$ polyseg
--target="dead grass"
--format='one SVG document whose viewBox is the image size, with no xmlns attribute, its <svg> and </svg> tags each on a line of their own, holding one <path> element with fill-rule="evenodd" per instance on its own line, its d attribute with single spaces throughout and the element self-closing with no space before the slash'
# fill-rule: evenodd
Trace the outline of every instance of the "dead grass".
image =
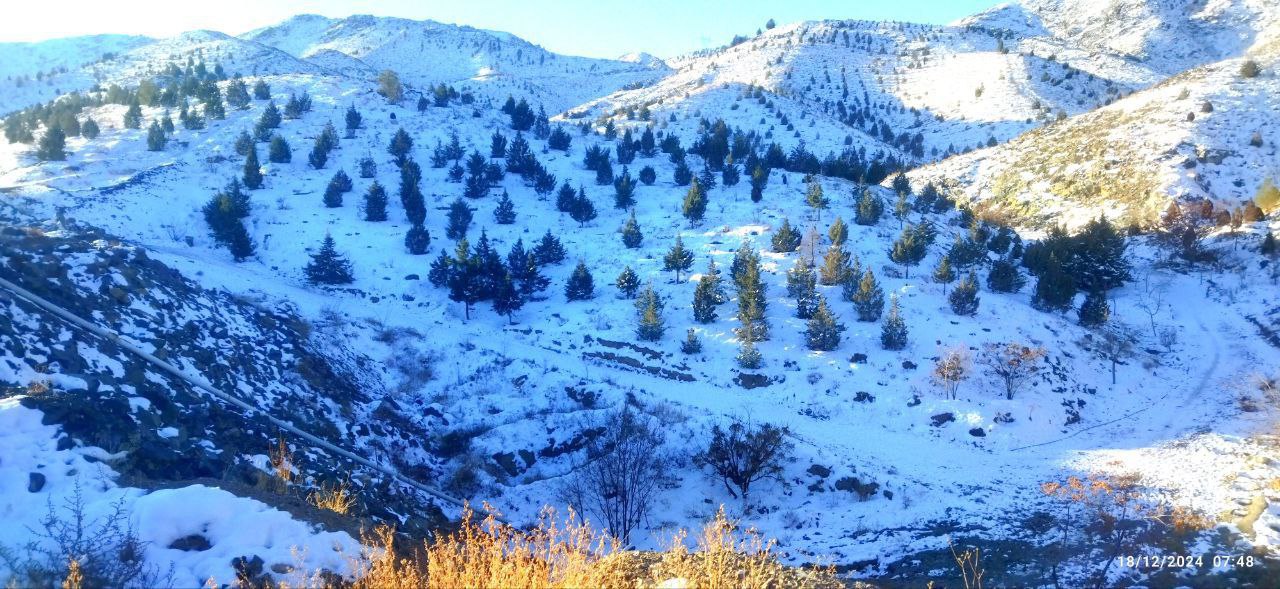
<svg viewBox="0 0 1280 589">
<path fill-rule="evenodd" d="M 294 462 L 292 453 L 281 435 L 274 446 L 270 449 L 269 456 L 270 462 L 278 485 L 277 492 L 283 493 L 287 490 L 293 479 L 293 470 Z"/>
<path fill-rule="evenodd" d="M 355 503 L 355 497 L 350 493 L 348 482 L 344 481 L 333 485 L 323 484 L 317 489 L 308 494 L 307 501 L 312 505 L 318 508 L 334 512 L 341 515 L 348 515 Z"/>
<path fill-rule="evenodd" d="M 830 568 L 802 569 L 786 567 L 779 561 L 774 544 L 752 529 L 742 530 L 722 510 L 697 535 L 692 549 L 687 545 L 688 535 L 684 530 L 673 535 L 668 548 L 660 552 L 623 552 L 620 542 L 594 529 L 571 511 L 564 518 L 548 507 L 542 512 L 537 527 L 523 531 L 499 522 L 491 510 L 482 520 L 468 507 L 457 531 L 426 542 L 417 551 L 407 556 L 397 545 L 394 531 L 383 526 L 362 537 L 363 553 L 351 563 L 354 576 L 353 587 L 360 589 L 404 589 L 424 587 L 495 587 L 535 589 L 573 587 L 649 587 L 666 586 L 722 588 L 752 588 L 843 587 Z"/>
</svg>

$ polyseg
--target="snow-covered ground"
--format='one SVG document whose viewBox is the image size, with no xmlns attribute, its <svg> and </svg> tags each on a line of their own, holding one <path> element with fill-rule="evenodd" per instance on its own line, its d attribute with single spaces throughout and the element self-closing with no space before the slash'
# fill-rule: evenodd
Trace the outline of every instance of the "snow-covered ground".
<svg viewBox="0 0 1280 589">
<path fill-rule="evenodd" d="M 58 449 L 62 435 L 56 425 L 43 425 L 41 412 L 23 407 L 19 398 L 0 399 L 0 516 L 6 524 L 0 527 L 0 543 L 21 559 L 28 542 L 46 542 L 38 536 L 49 532 L 45 519 L 51 516 L 67 524 L 80 514 L 86 541 L 103 534 L 118 507 L 125 516 L 118 524 L 132 531 L 145 545 L 145 558 L 158 584 L 182 587 L 228 584 L 237 578 L 231 561 L 240 556 L 257 555 L 277 573 L 295 571 L 293 578 L 284 573 L 276 578 L 299 584 L 302 574 L 323 569 L 346 573 L 360 553 L 360 545 L 347 533 L 320 531 L 254 499 L 239 497 L 219 488 L 200 485 L 150 491 L 119 485 L 116 474 L 104 461 L 113 458 L 101 448 Z M 195 535 L 208 542 L 203 549 L 175 548 L 175 542 Z"/>
<path fill-rule="evenodd" d="M 397 416 L 437 435 L 461 434 L 471 442 L 444 461 L 447 479 L 477 476 L 460 490 L 497 506 L 514 521 L 531 522 L 574 468 L 581 432 L 599 415 L 632 399 L 662 420 L 677 479 L 634 542 L 652 548 L 674 527 L 695 525 L 723 505 L 775 538 L 794 561 L 827 560 L 873 576 L 922 551 L 947 547 L 948 529 L 968 528 L 991 540 L 1020 535 L 1019 518 L 1047 507 L 1039 484 L 1086 472 L 1140 472 L 1155 497 L 1211 515 L 1259 547 L 1275 546 L 1280 508 L 1251 509 L 1256 497 L 1271 501 L 1280 472 L 1266 437 L 1272 427 L 1271 400 L 1248 384 L 1255 375 L 1273 376 L 1279 354 L 1248 319 L 1274 314 L 1276 285 L 1255 251 L 1264 225 L 1242 229 L 1238 249 L 1221 236 L 1222 266 L 1192 271 L 1167 263 L 1145 238 L 1133 239 L 1130 255 L 1138 281 L 1111 292 L 1115 319 L 1134 346 L 1117 370 L 1099 351 L 1098 335 L 1067 315 L 1033 310 L 1029 285 L 1013 295 L 982 291 L 980 312 L 970 318 L 952 314 L 942 286 L 924 278 L 958 235 L 955 214 L 910 214 L 910 222 L 933 221 L 942 234 L 908 278 L 886 253 L 900 226 L 889 214 L 875 226 L 853 225 L 856 183 L 822 178 L 831 207 L 819 216 L 806 206 L 802 175 L 774 170 L 762 203 L 751 203 L 749 183 L 711 189 L 705 222 L 693 225 L 679 214 L 686 188 L 673 185 L 673 166 L 664 155 L 634 160 L 630 174 L 652 165 L 659 180 L 637 187 L 635 213 L 645 237 L 639 249 L 623 249 L 618 231 L 629 213 L 614 208 L 612 186 L 597 186 L 581 159 L 587 145 L 614 146 L 601 136 L 577 134 L 567 154 L 529 137 L 538 160 L 562 182 L 582 187 L 600 215 L 581 226 L 513 175 L 471 205 L 475 219 L 467 236 L 473 246 L 483 232 L 503 255 L 519 239 L 527 249 L 547 230 L 560 238 L 569 254 L 565 263 L 544 269 L 552 286 L 508 321 L 483 304 L 465 321 L 463 309 L 423 279 L 437 254 L 455 247 L 445 236 L 445 210 L 463 190 L 428 162 L 432 147 L 456 133 L 467 150 L 486 154 L 494 131 L 514 137 L 495 102 L 425 110 L 385 104 L 368 79 L 338 76 L 302 60 L 329 46 L 293 45 L 276 38 L 270 54 L 316 67 L 265 74 L 277 103 L 305 90 L 315 109 L 278 129 L 294 150 L 292 163 L 267 163 L 265 144 L 257 145 L 267 179 L 245 222 L 258 253 L 241 264 L 213 243 L 199 209 L 242 168 L 232 143 L 262 113 L 264 100 L 200 131 L 177 130 L 165 152 L 146 151 L 145 131 L 121 129 L 121 105 L 94 109 L 104 133 L 97 140 L 70 139 L 68 162 L 36 164 L 29 145 L 0 145 L 1 200 L 38 219 L 70 218 L 135 244 L 207 289 L 224 289 L 242 299 L 290 304 L 316 328 L 318 341 L 340 341 L 375 361 L 374 373 L 401 409 Z M 837 68 L 819 64 L 840 55 L 855 95 L 890 88 L 905 108 L 888 121 L 914 120 L 913 107 L 927 114 L 931 149 L 1013 137 L 1050 106 L 1078 114 L 1103 102 L 1078 103 L 1089 91 L 1145 86 L 1151 80 L 1095 78 L 1073 91 L 1036 79 L 1063 66 L 1046 59 L 998 51 L 995 36 L 961 27 L 805 24 L 780 27 L 736 47 L 671 61 L 675 73 L 653 86 L 623 91 L 579 107 L 593 116 L 662 99 L 655 118 L 688 146 L 700 119 L 722 118 L 763 134 L 781 112 L 797 129 L 774 128 L 780 141 L 840 151 L 845 134 L 866 151 L 896 149 L 837 120 L 799 90 L 810 80 L 831 98 L 841 93 Z M 108 467 L 98 461 L 77 471 L 94 473 L 94 510 L 124 496 L 143 515 L 198 501 L 208 513 L 138 526 L 159 564 L 174 562 L 183 580 L 229 579 L 229 558 L 249 551 L 276 565 L 301 546 L 318 566 L 338 569 L 354 543 L 348 535 L 317 532 L 256 502 L 201 486 L 149 493 L 116 487 Z M 837 287 L 819 287 L 848 330 L 835 352 L 808 352 L 784 281 L 798 254 L 771 254 L 768 241 L 785 219 L 801 230 L 817 229 L 816 254 L 827 251 L 826 228 L 837 215 L 849 224 L 848 249 L 900 300 L 911 337 L 905 351 L 882 351 L 879 323 L 860 323 Z M 767 387 L 740 387 L 732 300 L 712 324 L 696 325 L 689 310 L 694 284 L 710 259 L 726 272 L 743 241 L 761 251 L 773 338 L 761 344 Z M 788 427 L 797 447 L 780 480 L 762 482 L 745 506 L 690 460 L 708 441 L 710 425 L 746 418 Z M 38 518 L 43 497 L 19 489 L 36 466 L 82 461 L 87 449 L 51 450 L 57 432 L 30 410 L 8 401 L 3 406 L 0 512 Z M 1045 369 L 1011 398 L 980 368 L 949 400 L 930 379 L 934 361 L 946 350 L 1015 342 L 1046 348 Z M 1238 61 L 1208 66 L 1187 101 L 1209 100 L 1246 121 L 1231 128 L 1233 142 L 1272 113 L 1274 77 L 1243 84 L 1232 80 Z M 429 253 L 413 257 L 403 247 L 408 224 L 396 193 L 400 176 L 385 146 L 400 127 L 412 136 L 428 210 Z M 612 280 L 629 265 L 665 299 L 666 337 L 633 349 L 636 320 L 632 302 L 618 296 Z M 327 234 L 354 263 L 355 284 L 326 290 L 306 285 L 302 267 Z M 787 45 L 789 38 L 838 36 L 846 29 L 880 44 L 909 47 L 917 37 L 944 39 L 909 68 L 910 56 L 846 51 L 840 43 Z M 363 113 L 365 125 L 338 147 L 323 170 L 311 170 L 304 156 L 327 121 L 340 127 L 348 105 Z M 357 177 L 357 160 L 371 156 L 391 200 L 389 222 L 364 222 L 359 202 L 373 180 Z M 936 165 L 961 197 L 974 180 L 952 167 L 992 165 L 996 147 Z M 676 284 L 661 260 L 678 235 L 695 253 L 694 273 Z M 564 283 L 578 259 L 595 275 L 596 295 L 589 301 L 565 301 Z M 1262 155 L 1223 159 L 1221 178 L 1262 179 L 1267 163 Z M 176 555 L 164 546 L 199 529 L 213 535 L 215 551 Z M 340 208 L 326 208 L 320 196 L 339 168 L 355 179 Z M 1182 87 L 1170 82 L 1090 115 L 1126 109 L 1145 95 L 1153 105 Z M 498 226 L 491 213 L 503 190 L 516 202 L 517 223 Z M 776 105 L 767 112 L 741 94 L 746 84 L 767 85 Z M 1223 126 L 1185 128 L 1170 117 L 1152 116 L 1162 133 L 1217 133 Z M 294 20 L 289 39 L 319 36 L 335 23 Z M 432 363 L 434 380 L 414 384 L 402 369 L 406 361 Z M 705 349 L 690 357 L 678 350 L 686 328 L 696 328 Z M 1068 221 L 1097 214 L 1055 202 L 1054 219 Z M 25 439 L 41 440 L 31 462 L 8 459 Z M 865 501 L 846 489 L 849 476 L 879 486 Z M 68 492 L 64 470 L 50 475 L 49 494 Z M 263 530 L 242 530 L 246 516 L 264 520 Z M 17 382 L 31 375 L 11 368 L 0 379 Z M 1 544 L 30 536 L 13 527 Z M 959 80 L 941 89 L 929 83 L 940 76 Z M 618 356 L 658 371 L 630 369 Z M 971 101 L 978 87 L 994 102 Z M 873 187 L 892 208 L 890 191 Z M 871 81 L 886 70 L 892 81 Z"/>
</svg>

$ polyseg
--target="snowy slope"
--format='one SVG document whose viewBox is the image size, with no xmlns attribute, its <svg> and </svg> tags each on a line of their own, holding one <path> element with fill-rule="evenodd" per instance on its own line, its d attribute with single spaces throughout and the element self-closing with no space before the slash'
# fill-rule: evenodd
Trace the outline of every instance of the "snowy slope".
<svg viewBox="0 0 1280 589">
<path fill-rule="evenodd" d="M 0 43 L 0 76 L 8 80 L 21 76 L 33 78 L 39 73 L 48 74 L 61 70 L 73 69 L 101 60 L 108 54 L 117 54 L 153 42 L 151 38 L 140 36 L 108 34 L 66 38 L 35 42 L 22 42 Z"/>
<path fill-rule="evenodd" d="M 468 497 L 489 499 L 517 520 L 530 521 L 542 504 L 557 501 L 557 483 L 574 469 L 590 419 L 629 400 L 662 419 L 672 453 L 686 457 L 705 444 L 708 426 L 742 416 L 787 425 L 798 448 L 781 482 L 764 482 L 748 511 L 686 458 L 676 461 L 677 486 L 665 492 L 640 546 L 655 546 L 664 530 L 700 521 L 723 502 L 778 539 L 789 557 L 798 561 L 829 558 L 870 575 L 888 574 L 890 563 L 946 543 L 933 529 L 942 523 L 979 525 L 994 538 L 1017 532 L 1016 518 L 1043 507 L 1038 485 L 1075 464 L 1093 464 L 1118 444 L 1152 448 L 1196 427 L 1230 418 L 1236 393 L 1218 383 L 1237 371 L 1275 357 L 1226 297 L 1203 302 L 1198 278 L 1160 271 L 1170 300 L 1215 306 L 1214 323 L 1204 324 L 1180 304 L 1164 309 L 1156 320 L 1178 336 L 1170 352 L 1143 326 L 1136 286 L 1115 292 L 1117 309 L 1137 350 L 1113 386 L 1092 334 L 1067 316 L 1033 310 L 1028 289 L 1012 294 L 984 293 L 977 317 L 953 316 L 940 286 L 918 278 L 963 231 L 950 215 L 929 215 L 943 233 L 923 264 L 906 276 L 886 256 L 898 223 L 850 227 L 850 249 L 902 300 L 912 343 L 902 352 L 881 351 L 879 323 L 859 323 L 836 287 L 822 289 L 848 329 L 839 350 L 826 354 L 804 351 L 802 322 L 785 294 L 785 273 L 798 254 L 769 254 L 767 241 L 783 220 L 822 231 L 835 215 L 853 219 L 851 182 L 823 180 L 833 207 L 818 220 L 804 205 L 801 176 L 775 170 L 763 204 L 751 204 L 745 184 L 711 191 L 707 222 L 691 226 L 678 212 L 684 189 L 671 184 L 673 166 L 663 157 L 635 161 L 656 168 L 659 182 L 637 188 L 637 215 L 646 239 L 637 251 L 619 248 L 617 230 L 625 218 L 580 160 L 587 145 L 610 145 L 601 136 L 575 134 L 569 155 L 531 139 L 537 158 L 560 179 L 583 187 L 601 214 L 581 227 L 513 176 L 500 183 L 518 205 L 516 225 L 496 225 L 490 217 L 498 191 L 472 202 L 476 221 L 467 236 L 474 245 L 483 230 L 503 253 L 519 238 L 528 246 L 547 229 L 562 238 L 569 262 L 545 268 L 553 287 L 518 313 L 513 326 L 481 305 L 466 322 L 461 307 L 421 279 L 437 252 L 452 251 L 443 210 L 462 190 L 425 162 L 432 146 L 456 132 L 466 147 L 484 150 L 495 130 L 512 135 L 498 110 L 451 106 L 418 113 L 334 77 L 302 75 L 268 77 L 277 97 L 305 90 L 315 99 L 315 111 L 279 129 L 296 150 L 292 164 L 266 164 L 266 188 L 253 193 L 248 229 L 259 250 L 252 260 L 238 265 L 210 240 L 197 209 L 241 167 L 230 144 L 262 111 L 261 100 L 200 132 L 180 130 L 165 152 L 147 152 L 140 132 L 110 129 L 95 143 L 72 139 L 70 162 L 34 167 L 27 146 L 2 146 L 0 156 L 19 163 L 4 178 L 18 188 L 10 201 L 35 215 L 53 217 L 57 210 L 136 243 L 198 283 L 266 301 L 289 301 L 322 332 L 369 354 L 410 424 L 433 432 L 432 448 L 445 462 L 439 477 Z M 732 358 L 737 352 L 731 301 L 713 324 L 696 325 L 688 314 L 693 277 L 674 283 L 661 258 L 678 234 L 696 253 L 695 273 L 711 258 L 726 269 L 743 239 L 762 249 L 774 338 L 762 346 L 764 387 L 748 390 Z M 390 222 L 361 221 L 359 198 L 371 180 L 357 179 L 341 208 L 325 208 L 320 194 L 336 169 L 352 172 L 365 154 L 376 159 L 378 180 L 393 194 L 399 178 L 385 146 L 399 126 L 411 133 L 423 172 L 431 246 L 427 256 L 410 256 L 402 245 L 408 222 L 393 195 Z M 1031 342 L 1051 350 L 1047 369 L 1012 400 L 1002 398 L 993 379 L 977 374 L 950 400 L 930 381 L 929 366 L 945 348 L 1011 341 Z M 668 334 L 660 341 L 634 347 L 635 311 L 610 283 L 624 265 L 630 265 L 667 300 Z M 300 269 L 326 233 L 354 260 L 356 281 L 350 288 L 327 290 L 306 286 Z M 326 121 L 339 121 L 348 104 L 363 112 L 367 125 L 341 144 L 324 170 L 312 170 L 300 156 Z M 597 295 L 590 301 L 566 302 L 561 288 L 577 258 L 594 273 Z M 687 327 L 696 327 L 705 344 L 699 355 L 681 355 L 678 342 Z M 849 476 L 883 491 L 863 502 L 846 489 Z M 435 377 L 426 382 L 408 379 L 405 364 L 432 366 Z M 1214 490 L 1178 500 L 1209 504 L 1234 492 Z M 1263 287 L 1253 275 L 1236 278 L 1235 293 Z M 1137 247 L 1134 262 L 1147 269 L 1154 253 Z M 1228 354 L 1209 334 L 1231 339 Z M 1117 415 L 1142 416 L 1109 428 Z M 945 413 L 956 421 L 931 425 Z"/>
<path fill-rule="evenodd" d="M 1260 32 L 1280 21 L 1280 3 L 1275 0 L 1217 0 L 1208 2 L 1196 0 L 1022 0 L 1020 4 L 1004 5 L 959 21 L 957 25 L 985 27 L 1001 30 L 1018 37 L 1035 39 L 1047 36 L 1095 53 L 1111 54 L 1131 60 L 1142 67 L 1167 76 L 1176 74 L 1193 67 L 1241 55 L 1253 43 Z"/>
<path fill-rule="evenodd" d="M 697 525 L 722 505 L 774 538 L 788 560 L 834 562 L 854 575 L 914 586 L 949 574 L 949 542 L 975 540 L 1016 562 L 1054 540 L 1028 523 L 1052 509 L 1039 484 L 1081 472 L 1142 472 L 1148 496 L 1212 516 L 1221 525 L 1199 539 L 1201 551 L 1274 550 L 1280 523 L 1280 450 L 1257 434 L 1270 431 L 1269 396 L 1250 379 L 1280 364 L 1280 354 L 1258 331 L 1280 323 L 1274 267 L 1255 253 L 1264 230 L 1280 231 L 1275 219 L 1212 240 L 1222 263 L 1188 272 L 1141 237 L 1127 253 L 1139 281 L 1111 292 L 1112 329 L 1133 348 L 1118 365 L 1103 354 L 1099 332 L 1079 326 L 1075 313 L 1045 313 L 1030 305 L 1034 280 L 1014 293 L 990 293 L 980 266 L 981 307 L 975 316 L 956 316 L 929 271 L 966 231 L 957 213 L 908 213 L 907 223 L 932 222 L 940 232 L 921 265 L 906 271 L 888 257 L 900 221 L 854 226 L 856 183 L 819 177 L 831 209 L 810 210 L 803 176 L 775 168 L 761 203 L 750 201 L 748 182 L 711 188 L 705 221 L 692 223 L 681 215 L 682 187 L 667 156 L 637 157 L 628 172 L 652 166 L 657 182 L 637 186 L 635 213 L 645 238 L 635 250 L 622 247 L 618 230 L 628 215 L 582 163 L 585 150 L 616 143 L 575 127 L 585 121 L 598 131 L 606 116 L 636 131 L 648 123 L 627 116 L 647 105 L 655 130 L 688 139 L 702 121 L 719 119 L 790 148 L 801 143 L 821 156 L 847 148 L 936 162 L 911 173 L 913 187 L 932 181 L 957 198 L 998 206 L 1026 225 L 1078 224 L 1103 212 L 1122 221 L 1148 219 L 1176 196 L 1239 204 L 1280 173 L 1276 68 L 1280 30 L 1274 25 L 1223 50 L 1246 51 L 1265 66 L 1261 77 L 1240 78 L 1240 58 L 1215 61 L 1167 79 L 1166 67 L 1205 56 L 1195 47 L 1142 61 L 1125 51 L 1164 52 L 1159 23 L 1112 48 L 1074 42 L 1071 26 L 1013 5 L 954 26 L 828 21 L 782 25 L 736 46 L 660 61 L 639 54 L 612 61 L 556 56 L 504 33 L 399 19 L 298 17 L 240 38 L 200 31 L 139 48 L 96 67 L 124 84 L 194 55 L 270 82 L 276 103 L 306 91 L 315 109 L 276 130 L 292 147 L 292 162 L 271 163 L 258 143 L 266 187 L 252 192 L 246 227 L 257 253 L 239 264 L 211 238 L 200 208 L 243 168 L 234 141 L 262 115 L 265 99 L 194 131 L 179 126 L 163 151 L 147 151 L 145 130 L 164 110 L 146 105 L 142 130 L 122 129 L 120 104 L 88 108 L 103 135 L 68 139 L 68 161 L 39 163 L 31 145 L 0 143 L 0 226 L 0 265 L 82 314 L 119 329 L 249 400 L 461 497 L 493 503 L 516 523 L 534 522 L 541 505 L 562 503 L 561 485 L 588 457 L 584 448 L 602 414 L 630 405 L 663 426 L 673 479 L 633 544 L 658 547 L 673 528 Z M 0 396 L 23 399 L 0 404 L 0 448 L 31 446 L 36 462 L 0 460 L 0 509 L 34 518 L 24 481 L 30 472 L 95 457 L 95 509 L 124 496 L 147 521 L 155 565 L 176 562 L 185 584 L 224 579 L 233 556 L 261 554 L 270 568 L 291 547 L 350 546 L 350 536 L 309 528 L 315 514 L 271 511 L 288 507 L 216 477 L 262 475 L 273 430 L 138 364 L 106 341 L 84 340 L 31 308 L 0 296 Z M 579 224 L 513 174 L 469 205 L 475 218 L 466 236 L 474 248 L 482 235 L 502 254 L 549 232 L 563 240 L 568 260 L 542 268 L 552 285 L 508 320 L 481 303 L 469 313 L 425 279 L 437 254 L 454 251 L 445 212 L 464 187 L 430 164 L 432 148 L 456 135 L 465 149 L 487 155 L 492 135 L 515 136 L 497 105 L 509 93 L 543 103 L 573 138 L 567 153 L 525 134 L 539 163 L 593 201 L 599 217 Z M 883 350 L 880 322 L 860 322 L 838 287 L 818 287 L 847 331 L 836 351 L 809 352 L 785 277 L 802 253 L 772 253 L 769 242 L 785 219 L 804 232 L 820 258 L 829 245 L 825 230 L 837 215 L 850 224 L 847 248 L 901 301 L 910 335 L 906 350 Z M 738 368 L 733 299 L 708 324 L 695 323 L 690 308 L 694 285 L 711 259 L 726 273 L 743 242 L 761 252 L 771 330 L 758 371 Z M 744 503 L 690 458 L 707 445 L 710 426 L 743 419 L 785 425 L 796 448 L 778 480 L 761 480 Z M 362 508 L 372 519 L 421 532 L 456 514 L 370 472 L 299 446 L 310 486 L 349 471 Z M 930 375 L 944 351 L 1016 342 L 1046 348 L 1045 368 L 1010 399 L 996 377 L 977 366 L 951 399 Z M 409 222 L 396 194 L 400 176 L 386 146 L 401 127 L 414 139 L 411 157 L 422 165 L 429 252 L 411 256 L 404 244 Z M 494 100 L 426 109 L 389 104 L 374 92 L 376 72 L 389 67 L 414 86 L 446 82 Z M 635 308 L 612 283 L 629 266 L 665 300 L 666 334 L 657 342 L 637 342 Z M 354 284 L 334 289 L 308 285 L 302 270 L 326 234 L 354 264 Z M 167 547 L 196 528 L 168 510 L 179 501 L 209 502 L 208 530 L 245 527 L 243 537 L 209 532 L 216 549 L 206 557 Z M 1225 0 L 1206 4 L 1176 35 L 1241 31 L 1237 16 L 1262 5 Z M 348 106 L 365 118 L 317 171 L 305 156 L 327 122 L 341 127 Z M 360 197 L 375 179 L 390 196 L 389 221 L 365 222 Z M 594 275 L 594 298 L 568 302 L 564 285 L 579 259 Z M 695 256 L 693 269 L 676 280 L 662 260 L 678 235 Z M 335 208 L 321 198 L 337 169 L 352 176 L 354 187 Z M 178 488 L 171 494 L 121 480 L 142 469 Z M 517 222 L 499 226 L 492 213 L 503 191 L 516 203 Z M 1176 24 L 1178 3 L 1151 2 L 1141 13 Z M 89 397 L 103 417 L 95 420 L 62 409 Z M 687 328 L 699 334 L 704 350 L 686 355 L 679 347 Z M 65 471 L 49 477 L 51 496 L 64 497 L 69 481 Z M 898 140 L 919 133 L 924 150 L 912 155 Z M 1069 6 L 1044 2 L 1037 10 L 1068 17 Z M 373 179 L 355 173 L 365 156 L 376 162 Z M 942 159 L 994 139 L 1003 145 Z M 14 527 L 0 545 L 32 538 Z M 320 565 L 338 570 L 337 553 L 326 552 Z M 1035 569 L 1008 585 L 1033 585 Z M 860 497 L 851 482 L 878 486 Z M 892 210 L 894 194 L 872 186 Z M 1104 28 L 1081 38 L 1117 37 Z M 1111 583 L 1136 582 L 1118 570 Z"/>
<path fill-rule="evenodd" d="M 94 85 L 136 86 L 142 80 L 152 78 L 170 64 L 184 67 L 188 60 L 203 61 L 211 68 L 220 63 L 227 74 L 248 76 L 290 73 L 329 73 L 326 67 L 295 58 L 280 50 L 213 31 L 191 31 L 173 37 L 156 40 L 116 54 L 112 58 L 93 62 L 47 77 L 43 83 L 0 93 L 0 114 L 49 100 L 67 92 L 87 90 Z"/>
<path fill-rule="evenodd" d="M 1276 121 L 1280 120 L 1280 80 L 1275 76 L 1275 57 L 1259 55 L 1264 73 L 1254 79 L 1240 76 L 1243 59 L 1233 59 L 1197 68 L 1103 108 L 1030 132 L 1004 145 L 955 157 L 911 172 L 913 179 L 953 186 L 958 196 L 997 208 L 1022 221 L 1037 225 L 1060 223 L 1077 226 L 1101 213 L 1138 224 L 1149 224 L 1174 200 L 1209 199 L 1230 209 L 1256 198 L 1265 183 L 1280 179 L 1280 161 Z"/>
<path fill-rule="evenodd" d="M 527 95 L 534 104 L 541 104 L 550 114 L 632 84 L 654 80 L 667 73 L 666 65 L 656 59 L 608 60 L 558 55 L 509 34 L 435 22 L 370 16 L 354 16 L 343 19 L 330 19 L 313 15 L 301 15 L 272 26 L 246 33 L 242 38 L 275 47 L 305 60 L 328 50 L 345 54 L 379 70 L 389 69 L 397 72 L 405 82 L 421 87 L 442 83 L 469 88 L 496 100 L 504 100 L 508 94 Z"/>
</svg>

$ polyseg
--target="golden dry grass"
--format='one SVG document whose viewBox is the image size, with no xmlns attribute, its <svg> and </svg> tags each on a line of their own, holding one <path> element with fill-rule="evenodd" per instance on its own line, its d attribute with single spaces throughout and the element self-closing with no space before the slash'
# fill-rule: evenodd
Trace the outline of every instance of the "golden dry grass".
<svg viewBox="0 0 1280 589">
<path fill-rule="evenodd" d="M 344 481 L 332 486 L 324 484 L 307 495 L 307 501 L 315 507 L 344 515 L 348 515 L 355 503 L 355 496 L 350 492 L 348 483 Z"/>
<path fill-rule="evenodd" d="M 722 510 L 697 535 L 694 548 L 687 547 L 688 533 L 676 532 L 666 550 L 657 553 L 623 551 L 619 542 L 578 519 L 572 511 L 562 518 L 549 508 L 544 510 L 536 527 L 523 531 L 499 522 L 492 511 L 481 520 L 467 507 L 458 530 L 424 543 L 412 556 L 405 556 L 397 547 L 394 531 L 383 526 L 364 536 L 362 554 L 352 562 L 353 587 L 363 589 L 404 589 L 426 587 L 496 587 L 529 589 L 583 587 L 795 588 L 804 587 L 843 588 L 831 568 L 799 569 L 784 566 L 778 559 L 774 543 L 753 530 L 742 530 Z"/>
</svg>

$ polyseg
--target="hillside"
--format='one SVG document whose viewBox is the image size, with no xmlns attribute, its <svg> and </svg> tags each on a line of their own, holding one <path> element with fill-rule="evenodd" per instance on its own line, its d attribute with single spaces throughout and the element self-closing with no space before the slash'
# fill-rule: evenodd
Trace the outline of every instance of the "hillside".
<svg viewBox="0 0 1280 589">
<path fill-rule="evenodd" d="M 1251 79 L 1240 75 L 1245 59 L 1232 59 L 1196 68 L 1103 108 L 1034 130 L 1004 145 L 966 154 L 911 172 L 915 182 L 932 181 L 955 189 L 957 194 L 1037 227 L 1061 222 L 1076 227 L 1103 212 L 1124 223 L 1151 224 L 1174 201 L 1207 199 L 1229 210 L 1255 200 L 1269 211 L 1277 205 L 1264 198 L 1266 188 L 1280 178 L 1275 120 L 1280 120 L 1280 83 L 1275 74 L 1275 60 L 1260 54 L 1263 73 Z"/>
<path fill-rule="evenodd" d="M 695 576 L 669 575 L 672 537 L 731 519 L 775 542 L 768 552 L 787 565 L 831 564 L 843 580 L 893 586 L 964 586 L 953 551 L 979 547 L 990 586 L 1265 586 L 1280 573 L 1280 447 L 1275 443 L 1280 321 L 1277 213 L 1217 228 L 1193 202 L 1208 197 L 1223 211 L 1255 198 L 1268 179 L 1278 180 L 1280 27 L 1246 21 L 1270 3 L 1219 0 L 1185 16 L 1181 0 L 1080 4 L 1030 0 L 945 26 L 855 21 L 783 23 L 730 46 L 662 60 L 640 53 L 608 61 L 556 55 L 506 33 L 404 18 L 299 16 L 240 37 L 200 30 L 134 47 L 96 65 L 62 72 L 59 100 L 6 117 L 0 149 L 0 418 L 0 519 L 0 554 L 36 555 L 35 561 L 0 558 L 0 582 L 59 585 L 75 551 L 42 534 L 48 509 L 73 520 L 76 503 L 103 522 L 117 509 L 135 521 L 145 569 L 173 579 L 134 575 L 134 585 L 341 585 L 382 561 L 382 576 L 426 574 L 416 551 L 457 530 L 461 499 L 537 536 L 548 528 L 548 505 L 618 539 L 619 558 L 593 560 L 592 568 L 669 588 Z M 1184 566 L 1126 566 L 1120 556 L 1162 553 L 1207 555 Z M 398 72 L 409 100 L 387 101 L 376 78 L 386 68 Z M 1158 232 L 1151 220 L 1177 202 L 1187 230 Z M 408 561 L 391 562 L 381 525 L 392 527 Z M 9 281 L 90 324 L 88 330 L 9 286 Z M 1170 48 L 1164 34 L 1213 41 Z M 585 558 L 584 535 L 559 565 Z M 0 106 L 36 96 L 3 89 Z M 539 557 L 520 561 L 548 580 Z M 726 535 L 689 539 L 723 547 Z"/>
<path fill-rule="evenodd" d="M 302 59 L 309 59 L 332 51 L 348 56 L 376 70 L 393 69 L 407 82 L 421 88 L 444 84 L 468 88 L 500 102 L 510 95 L 524 95 L 553 114 L 571 106 L 629 85 L 653 81 L 665 75 L 667 68 L 659 59 L 607 60 L 558 55 L 510 34 L 434 22 L 365 16 L 331 19 L 313 15 L 301 15 L 276 25 L 246 33 L 243 38 L 277 48 Z"/>
<path fill-rule="evenodd" d="M 1069 45 L 1097 54 L 1106 54 L 1122 58 L 1133 66 L 1163 77 L 1174 75 L 1197 66 L 1241 56 L 1255 41 L 1261 32 L 1280 21 L 1280 4 L 1274 0 L 1226 0 L 1214 2 L 1200 2 L 1193 0 L 1024 0 L 1015 4 L 1008 4 L 962 20 L 956 24 L 994 29 L 1036 45 Z"/>
</svg>

